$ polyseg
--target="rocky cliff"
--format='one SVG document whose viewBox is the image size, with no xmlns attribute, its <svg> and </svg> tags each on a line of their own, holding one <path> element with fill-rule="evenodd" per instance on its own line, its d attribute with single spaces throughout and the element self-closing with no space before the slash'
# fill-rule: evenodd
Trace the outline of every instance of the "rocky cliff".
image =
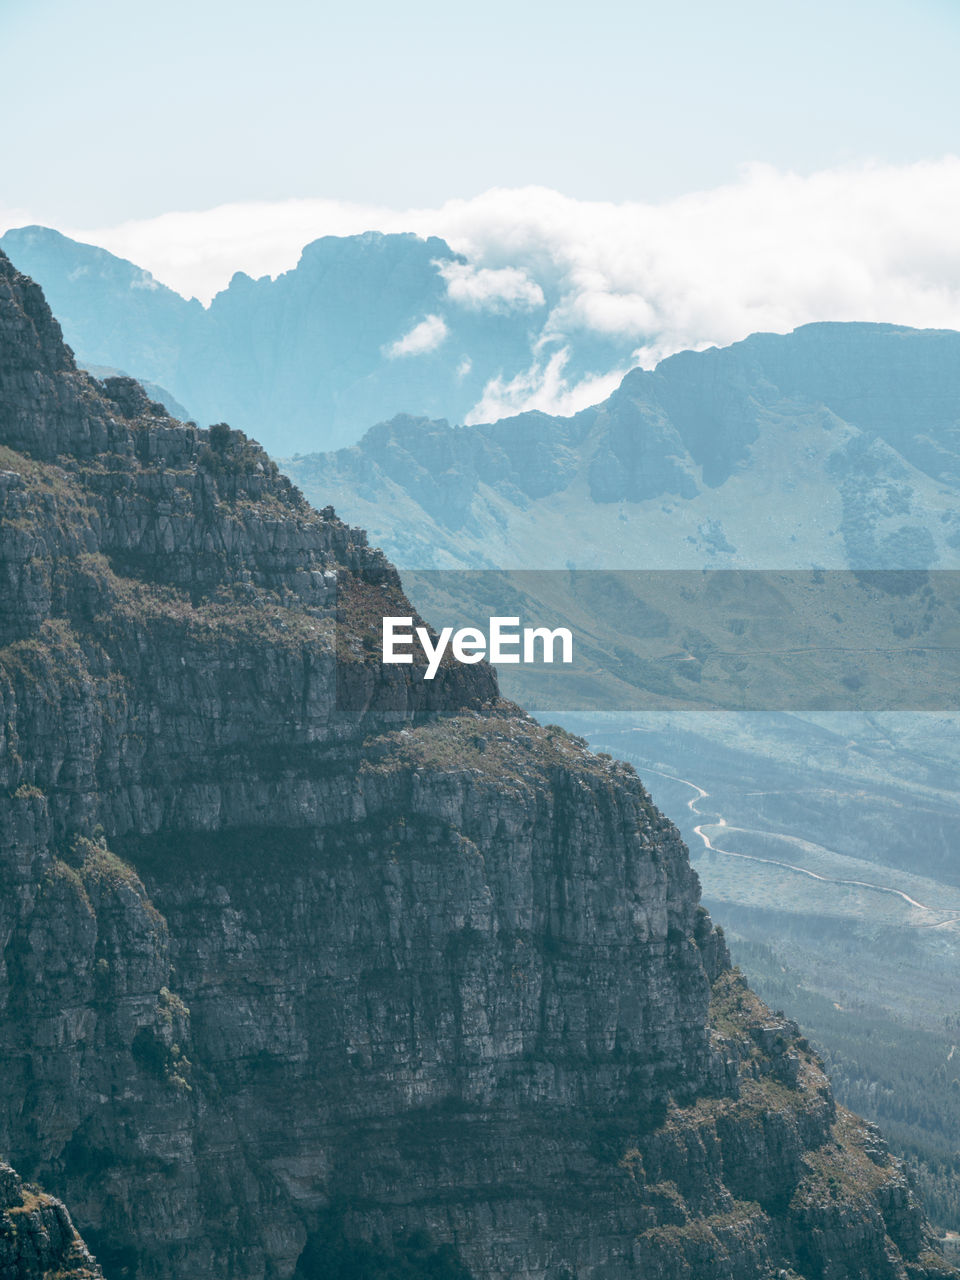
<svg viewBox="0 0 960 1280">
<path fill-rule="evenodd" d="M 25 1187 L 19 1175 L 5 1163 L 0 1160 L 0 1280 L 103 1280 L 103 1274 L 76 1231 L 63 1204 L 35 1188 Z"/>
<path fill-rule="evenodd" d="M 65 1200 L 109 1278 L 411 1276 L 498 1278 L 794 1278 L 889 1280 L 950 1274 L 933 1254 L 911 1186 L 873 1131 L 836 1108 L 819 1063 L 792 1023 L 767 1011 L 729 968 L 724 942 L 701 907 L 685 847 L 631 771 L 502 702 L 488 667 L 449 667 L 429 686 L 418 668 L 379 667 L 371 626 L 404 603 L 391 566 L 328 509 L 314 512 L 252 442 L 222 426 L 207 432 L 175 423 L 129 379 L 98 383 L 76 370 L 38 288 L 0 260 L 0 1149 L 23 1173 Z"/>
</svg>

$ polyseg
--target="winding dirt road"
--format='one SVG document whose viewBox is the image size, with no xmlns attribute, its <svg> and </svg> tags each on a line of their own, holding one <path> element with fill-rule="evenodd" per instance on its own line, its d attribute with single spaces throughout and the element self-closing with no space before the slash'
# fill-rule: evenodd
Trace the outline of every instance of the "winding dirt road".
<svg viewBox="0 0 960 1280">
<path fill-rule="evenodd" d="M 788 834 L 750 828 L 729 826 L 723 817 L 717 813 L 715 821 L 705 821 L 695 826 L 694 831 L 707 850 L 726 856 L 776 867 L 825 883 L 858 888 L 899 898 L 910 907 L 929 913 L 944 914 L 942 910 L 922 903 L 896 887 L 859 880 L 826 876 L 794 863 L 728 849 L 715 845 L 703 827 L 722 828 L 729 832 L 760 836 L 765 839 L 782 841 L 806 849 L 815 850 L 821 847 Z M 696 817 L 706 818 L 697 806 L 711 794 L 692 781 L 644 765 L 644 771 L 691 788 L 696 794 L 685 803 Z M 918 927 L 939 928 L 953 924 L 960 916 L 960 911 L 948 911 L 947 918 L 933 922 L 918 924 Z"/>
</svg>

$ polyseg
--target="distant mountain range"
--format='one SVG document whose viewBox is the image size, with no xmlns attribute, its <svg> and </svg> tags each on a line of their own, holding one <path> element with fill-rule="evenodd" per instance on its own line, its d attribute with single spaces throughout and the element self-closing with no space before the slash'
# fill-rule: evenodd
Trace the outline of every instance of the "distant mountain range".
<svg viewBox="0 0 960 1280">
<path fill-rule="evenodd" d="M 208 308 L 169 289 L 135 264 L 41 226 L 8 230 L 0 244 L 15 265 L 40 283 L 82 365 L 114 367 L 164 388 L 203 425 L 221 419 L 250 433 L 274 453 L 330 449 L 355 442 L 370 424 L 400 411 L 464 421 L 492 389 L 534 386 L 548 374 L 556 387 L 568 386 L 630 366 L 638 337 L 604 333 L 557 320 L 558 287 L 515 267 L 477 269 L 439 238 L 369 233 L 346 237 L 327 236 L 307 245 L 296 268 L 274 279 L 237 274 Z"/>
<path fill-rule="evenodd" d="M 861 323 L 807 325 L 788 335 L 757 334 L 730 347 L 672 356 L 651 372 L 635 369 L 605 402 L 565 419 L 535 412 L 472 428 L 403 416 L 371 428 L 355 447 L 289 460 L 284 467 L 312 499 L 333 498 L 346 519 L 362 524 L 399 564 L 409 567 L 854 567 L 901 568 L 956 567 L 960 558 L 960 333 Z"/>
<path fill-rule="evenodd" d="M 875 324 L 813 323 L 787 335 L 757 334 L 729 347 L 671 356 L 651 371 L 633 369 L 608 399 L 566 418 L 532 411 L 483 425 L 455 426 L 498 402 L 489 392 L 555 362 L 571 384 L 630 364 L 631 340 L 586 329 L 561 331 L 549 270 L 477 269 L 440 239 L 375 233 L 319 239 L 305 248 L 297 267 L 274 280 L 238 274 L 207 308 L 179 295 L 133 264 L 39 226 L 6 232 L 0 246 L 42 285 L 82 364 L 134 374 L 175 413 L 242 428 L 286 461 L 286 470 L 319 506 L 331 500 L 403 566 L 658 567 L 950 567 L 960 559 L 960 333 Z"/>
</svg>

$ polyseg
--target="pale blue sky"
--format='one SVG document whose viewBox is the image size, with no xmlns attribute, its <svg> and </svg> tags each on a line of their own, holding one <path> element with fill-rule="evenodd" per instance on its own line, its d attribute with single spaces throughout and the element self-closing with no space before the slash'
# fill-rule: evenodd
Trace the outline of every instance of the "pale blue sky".
<svg viewBox="0 0 960 1280">
<path fill-rule="evenodd" d="M 541 3 L 370 0 L 367 4 L 175 0 L 149 6 L 108 0 L 0 0 L 1 98 L 4 133 L 0 204 L 56 226 L 94 226 L 231 201 L 315 196 L 404 207 L 475 194 L 493 186 L 540 184 L 585 200 L 658 200 L 727 182 L 744 162 L 761 161 L 803 173 L 864 158 L 901 163 L 960 151 L 959 5 L 950 0 L 732 1 Z"/>
</svg>

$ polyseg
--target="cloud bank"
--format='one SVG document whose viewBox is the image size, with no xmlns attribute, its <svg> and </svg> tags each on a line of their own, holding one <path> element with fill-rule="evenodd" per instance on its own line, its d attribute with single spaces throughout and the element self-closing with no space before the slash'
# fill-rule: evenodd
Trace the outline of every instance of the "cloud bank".
<svg viewBox="0 0 960 1280">
<path fill-rule="evenodd" d="M 803 176 L 763 166 L 746 167 L 736 182 L 658 203 L 605 203 L 576 200 L 544 188 L 498 189 L 431 209 L 398 210 L 315 199 L 228 205 L 202 212 L 181 212 L 110 228 L 59 229 L 130 259 L 182 293 L 208 300 L 240 268 L 251 275 L 276 274 L 294 266 L 303 245 L 323 234 L 350 234 L 372 229 L 439 235 L 469 259 L 469 266 L 444 266 L 450 306 L 533 310 L 549 299 L 549 314 L 540 334 L 558 349 L 584 335 L 615 337 L 647 368 L 675 350 L 727 344 L 758 330 L 786 332 L 803 323 L 821 320 L 889 321 L 921 327 L 960 328 L 960 157 L 908 165 L 872 165 L 837 168 Z M 518 381 L 489 384 L 484 402 L 509 409 L 580 403 L 575 390 L 563 382 L 563 361 L 543 359 Z M 394 355 L 429 349 L 416 343 L 443 338 L 436 326 L 415 339 L 421 325 L 399 342 L 415 344 Z"/>
</svg>

